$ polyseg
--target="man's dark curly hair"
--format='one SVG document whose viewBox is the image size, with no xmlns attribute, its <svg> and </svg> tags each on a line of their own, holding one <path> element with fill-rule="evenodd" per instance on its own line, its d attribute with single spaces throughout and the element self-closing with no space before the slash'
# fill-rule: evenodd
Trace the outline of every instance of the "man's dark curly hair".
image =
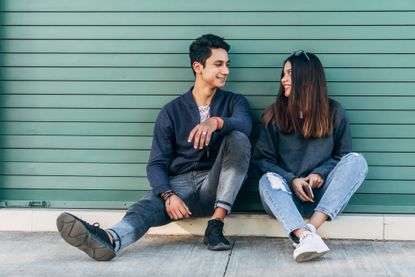
<svg viewBox="0 0 415 277">
<path fill-rule="evenodd" d="M 189 54 L 191 67 L 195 61 L 198 62 L 204 66 L 207 59 L 211 56 L 212 52 L 211 49 L 219 49 L 217 48 L 223 49 L 229 52 L 230 46 L 226 43 L 222 37 L 217 36 L 213 34 L 205 34 L 193 41 L 189 48 Z M 193 73 L 195 73 L 192 67 Z"/>
</svg>

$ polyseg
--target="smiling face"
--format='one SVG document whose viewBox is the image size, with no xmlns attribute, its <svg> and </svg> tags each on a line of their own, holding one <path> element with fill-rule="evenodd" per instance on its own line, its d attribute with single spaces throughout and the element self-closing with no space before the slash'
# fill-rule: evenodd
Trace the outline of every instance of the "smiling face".
<svg viewBox="0 0 415 277">
<path fill-rule="evenodd" d="M 220 88 L 224 86 L 226 82 L 227 78 L 229 74 L 229 61 L 228 54 L 226 50 L 221 48 L 212 48 L 211 51 L 211 55 L 206 61 L 204 66 L 198 62 L 193 62 L 193 68 L 195 72 L 196 76 L 196 82 L 198 82 L 213 89 L 216 88 Z"/>
<path fill-rule="evenodd" d="M 287 98 L 289 96 L 291 92 L 292 80 L 291 81 L 292 66 L 290 61 L 288 61 L 284 64 L 283 75 L 281 79 L 281 83 L 284 89 L 284 94 Z"/>
</svg>

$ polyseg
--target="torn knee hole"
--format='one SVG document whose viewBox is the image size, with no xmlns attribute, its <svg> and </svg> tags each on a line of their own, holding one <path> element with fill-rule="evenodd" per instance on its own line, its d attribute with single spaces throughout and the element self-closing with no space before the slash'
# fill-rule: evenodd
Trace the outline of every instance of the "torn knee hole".
<svg viewBox="0 0 415 277">
<path fill-rule="evenodd" d="M 290 193 L 291 192 L 287 191 L 285 184 L 284 184 L 282 179 L 280 178 L 271 173 L 267 173 L 266 176 L 270 184 L 272 189 L 275 190 L 280 190 L 284 192 Z"/>
</svg>

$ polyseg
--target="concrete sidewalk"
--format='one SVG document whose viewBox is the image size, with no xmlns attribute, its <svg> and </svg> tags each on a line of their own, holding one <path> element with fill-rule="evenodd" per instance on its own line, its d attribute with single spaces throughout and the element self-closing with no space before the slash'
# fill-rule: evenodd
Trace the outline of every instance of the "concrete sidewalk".
<svg viewBox="0 0 415 277">
<path fill-rule="evenodd" d="M 202 237 L 192 236 L 146 236 L 130 247 L 118 253 L 116 258 L 109 262 L 96 262 L 77 249 L 66 244 L 56 232 L 0 232 L 0 276 L 155 276 L 173 276 L 177 277 L 186 276 L 262 276 L 415 276 L 415 241 L 409 241 L 330 240 L 326 241 L 331 250 L 327 255 L 318 260 L 298 265 L 292 258 L 293 247 L 288 239 L 280 238 L 248 237 L 232 237 L 233 246 L 232 250 L 223 252 L 214 252 L 207 250 L 201 241 Z"/>
</svg>

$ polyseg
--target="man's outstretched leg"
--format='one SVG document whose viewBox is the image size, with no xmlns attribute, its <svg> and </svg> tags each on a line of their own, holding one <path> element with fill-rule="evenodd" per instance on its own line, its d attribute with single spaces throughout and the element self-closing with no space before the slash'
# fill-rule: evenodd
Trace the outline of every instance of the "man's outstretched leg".
<svg viewBox="0 0 415 277">
<path fill-rule="evenodd" d="M 98 223 L 90 224 L 83 220 L 69 213 L 62 213 L 57 219 L 57 227 L 63 239 L 72 246 L 76 247 L 84 252 L 92 258 L 98 261 L 108 261 L 114 258 L 118 250 L 126 247 L 136 241 L 144 235 L 150 227 L 167 224 L 170 220 L 165 211 L 165 207 L 163 202 L 160 198 L 155 196 L 151 192 L 131 206 L 122 220 L 110 229 L 107 230 L 101 229 Z"/>
</svg>

